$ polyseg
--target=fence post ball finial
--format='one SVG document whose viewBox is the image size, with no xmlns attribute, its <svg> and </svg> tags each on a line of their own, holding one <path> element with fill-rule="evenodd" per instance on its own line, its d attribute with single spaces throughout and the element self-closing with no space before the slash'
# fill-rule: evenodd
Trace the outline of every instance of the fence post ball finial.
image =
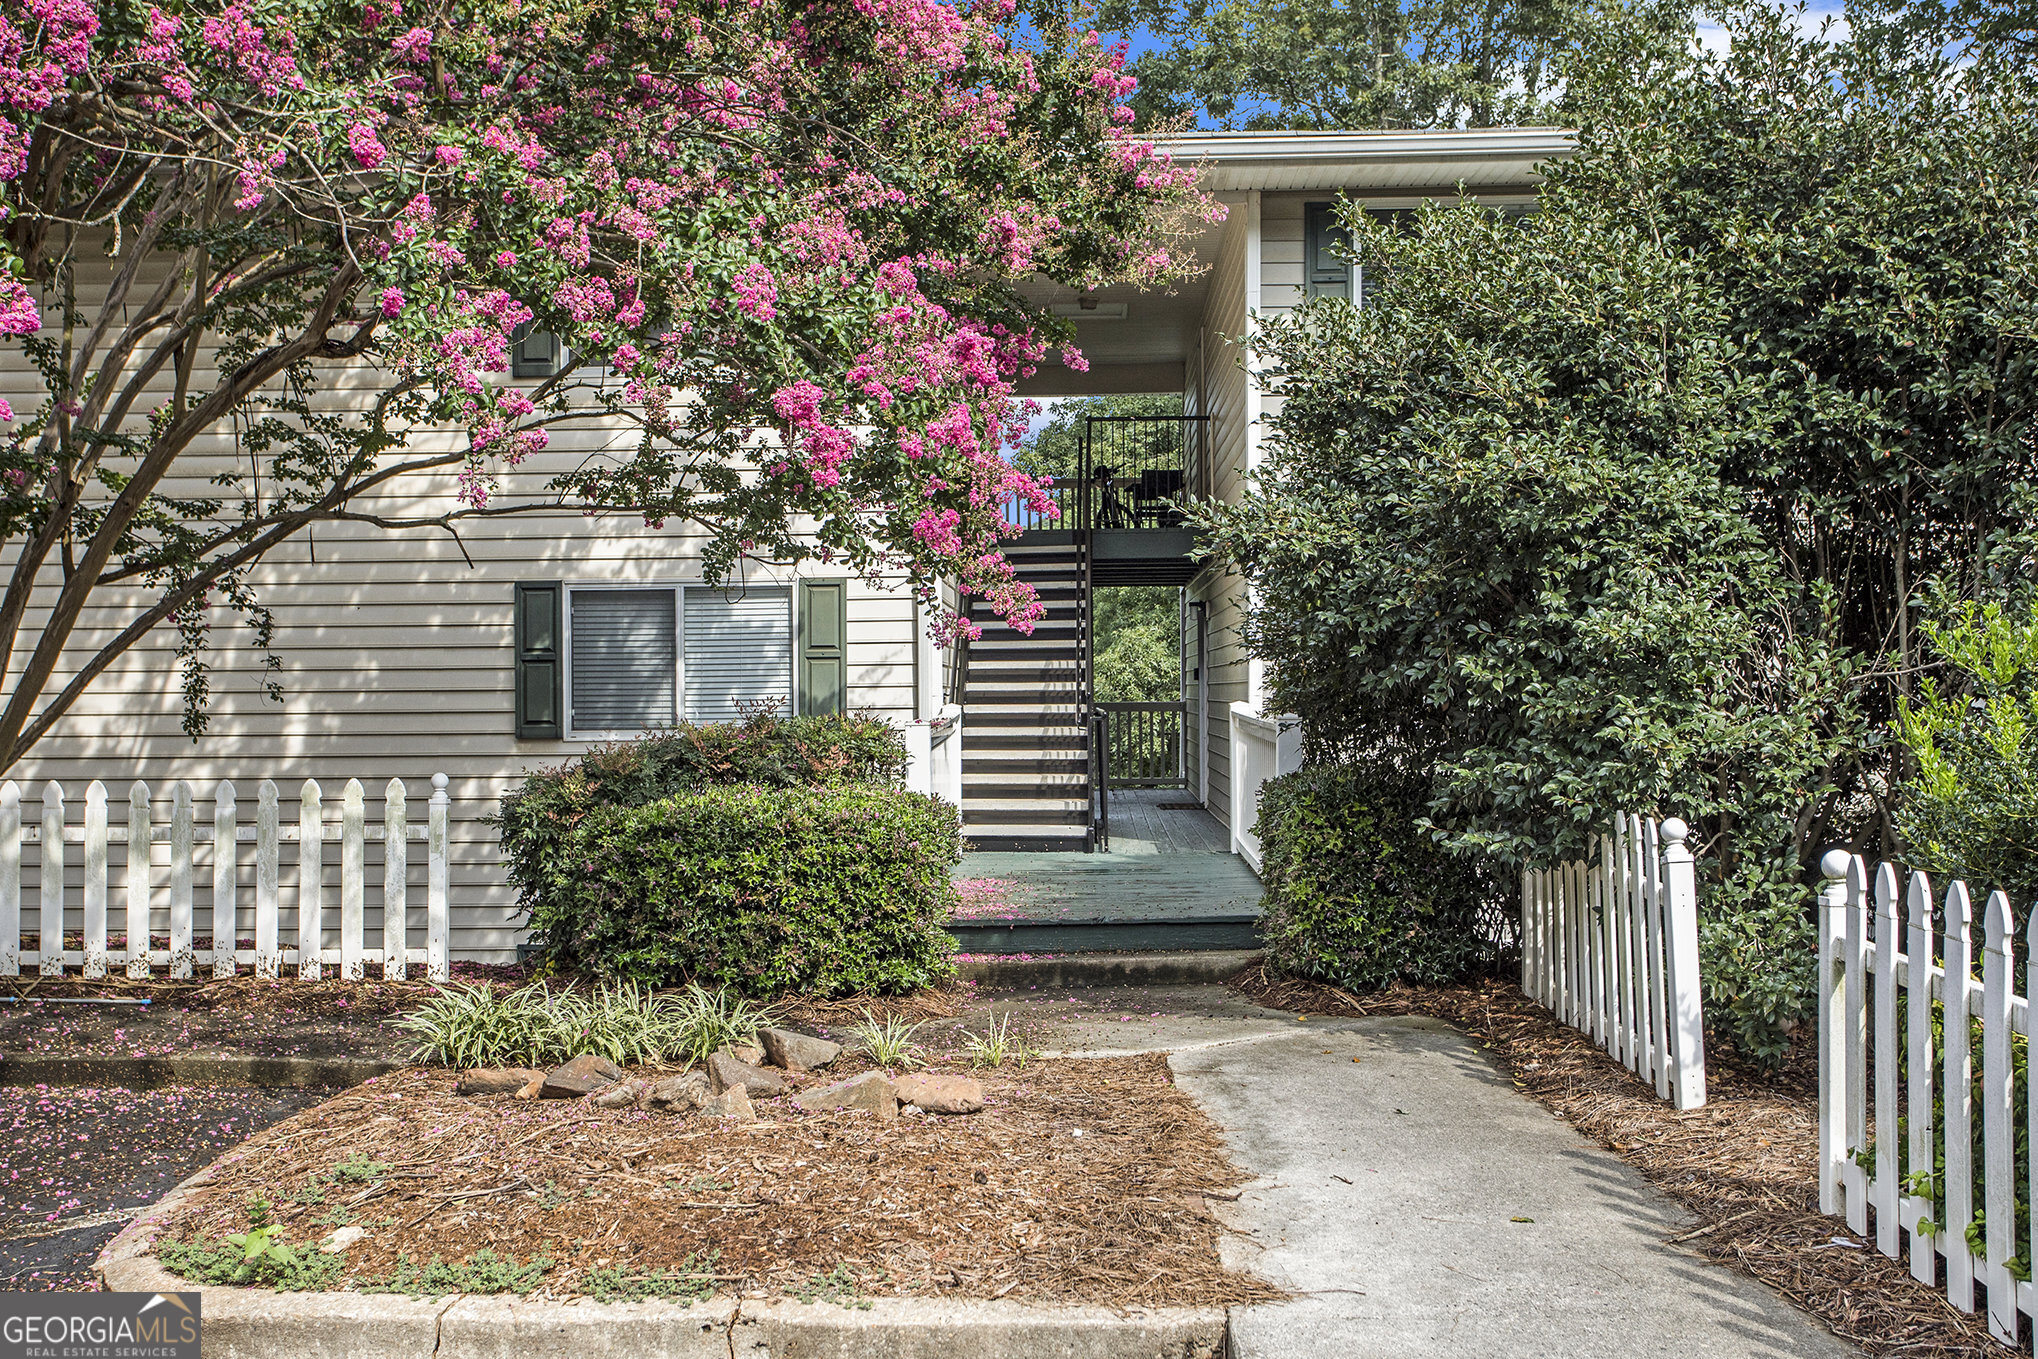
<svg viewBox="0 0 2038 1359">
<path fill-rule="evenodd" d="M 1851 856 L 1848 851 L 1842 848 L 1835 848 L 1826 852 L 1821 861 L 1822 875 L 1827 879 L 1836 881 L 1846 877 L 1851 863 Z"/>
<path fill-rule="evenodd" d="M 1673 817 L 1662 821 L 1660 831 L 1663 841 L 1668 845 L 1683 845 L 1689 837 L 1689 827 L 1683 820 Z"/>
<path fill-rule="evenodd" d="M 431 775 L 431 786 L 438 791 L 442 791 L 447 788 L 449 780 L 446 774 L 441 772 Z"/>
</svg>

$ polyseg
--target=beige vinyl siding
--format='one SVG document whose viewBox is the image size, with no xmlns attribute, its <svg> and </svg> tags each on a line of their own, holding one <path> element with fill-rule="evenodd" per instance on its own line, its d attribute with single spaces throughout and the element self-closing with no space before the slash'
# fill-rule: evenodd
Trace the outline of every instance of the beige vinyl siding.
<svg viewBox="0 0 2038 1359">
<path fill-rule="evenodd" d="M 393 775 L 406 780 L 410 818 L 422 822 L 434 771 L 450 777 L 452 945 L 456 959 L 504 960 L 515 956 L 514 905 L 502 877 L 495 835 L 482 821 L 526 769 L 560 764 L 589 747 L 586 741 L 520 741 L 514 736 L 513 589 L 517 581 L 557 579 L 576 585 L 681 584 L 701 581 L 701 537 L 676 525 L 654 530 L 635 518 L 566 512 L 463 522 L 456 537 L 438 528 L 391 532 L 365 525 L 327 525 L 284 546 L 248 574 L 249 585 L 273 613 L 284 695 L 280 705 L 262 692 L 266 674 L 238 618 L 221 608 L 211 613 L 211 729 L 195 743 L 183 733 L 176 632 L 160 627 L 114 664 L 10 775 L 22 786 L 25 820 L 38 816 L 42 783 L 56 778 L 71 801 L 74 825 L 90 779 L 106 782 L 113 825 L 125 824 L 128 784 L 138 776 L 150 784 L 159 821 L 168 820 L 172 784 L 192 782 L 200 823 L 210 823 L 212 785 L 231 778 L 247 821 L 264 777 L 278 782 L 286 824 L 294 821 L 298 786 L 308 777 L 320 780 L 332 819 L 347 778 L 363 780 L 371 825 L 381 821 L 383 787 Z M 850 579 L 848 706 L 903 721 L 914 716 L 914 603 L 904 581 Z M 552 477 L 597 453 L 634 444 L 626 430 L 557 430 L 551 449 L 502 474 L 498 502 L 535 497 Z M 143 592 L 110 590 L 89 606 L 49 692 L 131 619 Z M 354 508 L 392 517 L 441 513 L 456 503 L 453 475 L 417 475 L 386 487 Z M 203 494 L 214 473 L 247 471 L 229 433 L 200 440 L 172 492 Z M 41 404 L 41 382 L 17 357 L 0 370 L 0 393 L 26 414 Z M 753 586 L 789 588 L 794 573 L 749 562 L 741 578 Z M 25 640 L 56 596 L 54 562 L 38 582 Z M 458 446 L 447 431 L 419 431 L 402 456 Z M 196 866 L 201 936 L 209 919 L 210 850 Z M 373 373 L 343 382 L 348 399 L 365 402 L 376 389 Z M 284 878 L 285 938 L 295 937 L 293 866 Z M 155 885 L 158 909 L 167 883 L 166 849 L 158 846 Z M 380 897 L 380 849 L 370 846 L 370 898 Z M 337 891 L 337 846 L 327 846 L 329 891 Z M 422 892 L 423 854 L 413 845 L 410 873 Z M 25 929 L 37 922 L 33 891 L 24 893 Z M 82 925 L 74 888 L 68 927 Z"/>
<path fill-rule="evenodd" d="M 1305 197 L 1264 195 L 1261 206 L 1261 290 L 1259 310 L 1261 317 L 1283 316 L 1301 305 L 1306 297 L 1304 282 L 1304 207 Z"/>
<path fill-rule="evenodd" d="M 1246 333 L 1248 322 L 1246 286 L 1247 211 L 1233 209 L 1211 275 L 1204 318 L 1199 405 L 1210 417 L 1212 493 L 1223 500 L 1237 500 L 1246 479 L 1248 378 L 1237 339 Z M 1247 697 L 1247 671 L 1237 632 L 1242 580 L 1219 563 L 1204 572 L 1191 586 L 1191 597 L 1208 605 L 1209 733 L 1207 796 L 1210 811 L 1229 826 L 1230 776 L 1229 704 Z"/>
</svg>

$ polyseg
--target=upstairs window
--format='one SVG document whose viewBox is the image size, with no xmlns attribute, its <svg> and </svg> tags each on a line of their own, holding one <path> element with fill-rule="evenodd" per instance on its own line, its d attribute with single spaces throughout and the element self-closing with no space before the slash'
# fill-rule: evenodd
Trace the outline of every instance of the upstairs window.
<svg viewBox="0 0 2038 1359">
<path fill-rule="evenodd" d="M 1318 202 L 1304 204 L 1305 251 L 1304 268 L 1307 298 L 1334 297 L 1350 299 L 1353 295 L 1353 277 L 1352 248 L 1349 234 L 1336 221 L 1336 203 Z"/>
</svg>

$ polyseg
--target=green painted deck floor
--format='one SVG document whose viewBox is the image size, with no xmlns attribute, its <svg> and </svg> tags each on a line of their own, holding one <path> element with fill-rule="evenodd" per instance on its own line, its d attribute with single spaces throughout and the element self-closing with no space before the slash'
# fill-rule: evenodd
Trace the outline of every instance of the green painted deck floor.
<svg viewBox="0 0 2038 1359">
<path fill-rule="evenodd" d="M 1204 810 L 1180 806 L 1187 798 L 1180 790 L 1130 790 L 1113 793 L 1111 852 L 981 852 L 965 854 L 953 876 L 966 884 L 964 913 L 951 928 L 967 952 L 1058 952 L 1133 949 L 1235 948 L 1252 946 L 1261 893 L 1260 881 L 1244 860 L 1229 852 L 1224 828 Z"/>
</svg>

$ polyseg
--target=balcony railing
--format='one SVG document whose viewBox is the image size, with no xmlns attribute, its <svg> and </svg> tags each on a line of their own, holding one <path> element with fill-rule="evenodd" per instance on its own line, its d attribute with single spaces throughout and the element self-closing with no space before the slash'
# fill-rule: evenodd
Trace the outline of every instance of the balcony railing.
<svg viewBox="0 0 2038 1359">
<path fill-rule="evenodd" d="M 1103 724 L 1104 765 L 1111 787 L 1167 788 L 1187 786 L 1183 743 L 1184 703 L 1174 702 L 1098 702 L 1093 705 Z"/>
<path fill-rule="evenodd" d="M 1169 415 L 1165 417 L 1090 417 L 1086 422 L 1078 479 L 1080 489 L 1079 526 L 1093 530 L 1184 528 L 1192 470 L 1200 465 L 1207 418 Z"/>
</svg>

